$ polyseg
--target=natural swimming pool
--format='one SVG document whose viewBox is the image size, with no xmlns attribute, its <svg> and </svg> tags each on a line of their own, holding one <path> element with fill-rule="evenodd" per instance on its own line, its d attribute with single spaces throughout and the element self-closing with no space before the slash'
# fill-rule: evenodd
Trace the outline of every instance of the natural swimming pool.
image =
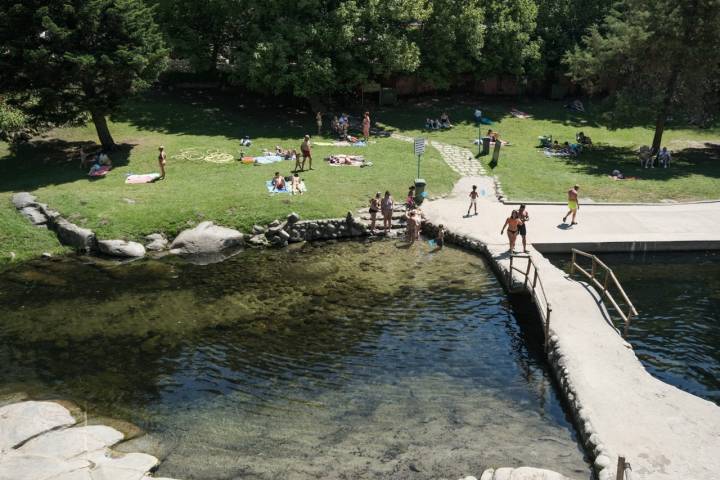
<svg viewBox="0 0 720 480">
<path fill-rule="evenodd" d="M 600 259 L 611 267 L 640 315 L 632 320 L 627 339 L 632 345 L 638 357 L 651 374 L 664 381 L 720 405 L 720 252 L 704 251 L 700 252 L 642 252 L 622 254 L 599 254 Z M 550 255 L 552 263 L 569 272 L 570 255 Z M 615 325 L 621 328 L 620 322 Z"/>
<path fill-rule="evenodd" d="M 273 478 L 459 478 L 491 467 L 528 465 L 552 469 L 578 479 L 590 478 L 590 471 L 555 392 L 532 321 L 517 317 L 492 272 L 482 258 L 450 247 L 436 254 L 421 244 L 407 250 L 392 242 L 344 243 L 269 251 L 246 251 L 222 263 L 199 267 L 174 258 L 117 264 L 70 258 L 28 263 L 0 274 L 0 393 L 24 391 L 35 397 L 72 399 L 93 415 L 121 418 L 139 425 L 149 434 L 138 440 L 145 450 L 163 459 L 158 474 L 188 479 Z"/>
</svg>

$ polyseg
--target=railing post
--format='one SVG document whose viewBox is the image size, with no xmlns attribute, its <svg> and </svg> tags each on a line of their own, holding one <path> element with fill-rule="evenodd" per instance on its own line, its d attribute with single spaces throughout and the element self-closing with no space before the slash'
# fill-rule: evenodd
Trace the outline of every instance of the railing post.
<svg viewBox="0 0 720 480">
<path fill-rule="evenodd" d="M 528 259 L 527 267 L 525 273 L 524 285 L 523 288 L 527 288 L 527 284 L 529 279 L 529 273 L 532 263 L 531 259 L 528 256 L 527 261 Z"/>
<path fill-rule="evenodd" d="M 573 248 L 572 253 L 572 257 L 571 268 L 571 272 L 570 270 L 571 275 L 575 273 L 576 254 L 575 250 Z"/>
<path fill-rule="evenodd" d="M 624 480 L 625 464 L 625 457 L 619 456 L 618 459 L 616 476 L 616 480 Z"/>
<path fill-rule="evenodd" d="M 592 279 L 596 278 L 595 277 L 596 271 L 596 258 L 593 254 L 592 258 L 591 275 Z"/>
<path fill-rule="evenodd" d="M 609 276 L 609 270 L 605 270 L 605 276 L 604 280 L 603 291 L 602 295 L 604 296 L 607 292 L 607 287 Z"/>
<path fill-rule="evenodd" d="M 532 286 L 533 293 L 535 290 L 538 279 L 538 272 L 537 268 L 535 268 L 534 273 L 534 278 Z"/>
<path fill-rule="evenodd" d="M 546 354 L 547 354 L 549 345 L 549 333 L 550 317 L 552 309 L 551 310 L 550 304 L 546 304 L 546 317 L 544 333 L 544 349 Z"/>
<path fill-rule="evenodd" d="M 624 336 L 627 337 L 629 330 L 630 323 L 632 315 L 632 307 L 629 307 L 629 310 L 625 324 L 624 332 Z"/>
</svg>

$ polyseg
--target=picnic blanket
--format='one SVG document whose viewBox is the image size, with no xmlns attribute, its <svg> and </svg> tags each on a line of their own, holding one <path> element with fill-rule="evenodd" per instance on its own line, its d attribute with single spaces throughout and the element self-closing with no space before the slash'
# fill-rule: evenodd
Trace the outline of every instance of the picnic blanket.
<svg viewBox="0 0 720 480">
<path fill-rule="evenodd" d="M 325 162 L 326 161 L 332 166 L 349 166 L 362 167 L 371 166 L 373 162 L 366 162 L 363 156 L 355 155 L 336 154 L 325 158 Z"/>
<path fill-rule="evenodd" d="M 516 110 L 518 109 L 513 108 L 512 110 L 511 108 L 510 114 L 514 117 L 522 119 L 527 119 L 532 118 L 532 115 L 522 111 Z"/>
<path fill-rule="evenodd" d="M 364 141 L 351 142 L 345 141 L 335 141 L 333 142 L 314 142 L 314 145 L 319 146 L 323 146 L 346 147 L 351 146 L 358 147 L 366 147 L 367 143 Z"/>
<path fill-rule="evenodd" d="M 128 184 L 138 184 L 151 183 L 159 179 L 160 175 L 159 173 L 150 173 L 148 174 L 128 174 L 125 183 Z"/>
<path fill-rule="evenodd" d="M 270 164 L 282 161 L 284 157 L 277 155 L 269 155 L 265 156 L 261 156 L 255 157 L 254 161 L 256 165 L 261 165 Z"/>
<path fill-rule="evenodd" d="M 544 150 L 544 154 L 548 157 L 569 157 L 573 155 L 568 151 L 563 149 L 564 150 L 556 150 L 549 148 L 545 148 Z"/>
<path fill-rule="evenodd" d="M 275 188 L 273 184 L 272 185 L 272 180 L 268 180 L 270 181 L 266 181 L 266 187 L 269 193 L 292 193 L 291 186 L 290 182 L 286 181 L 284 188 L 279 190 Z M 300 184 L 301 186 L 301 192 L 306 192 L 308 188 L 304 187 L 304 182 Z"/>
<path fill-rule="evenodd" d="M 111 167 L 108 165 L 94 165 L 90 170 L 88 174 L 88 176 L 97 178 L 98 177 L 104 177 L 110 171 Z"/>
</svg>

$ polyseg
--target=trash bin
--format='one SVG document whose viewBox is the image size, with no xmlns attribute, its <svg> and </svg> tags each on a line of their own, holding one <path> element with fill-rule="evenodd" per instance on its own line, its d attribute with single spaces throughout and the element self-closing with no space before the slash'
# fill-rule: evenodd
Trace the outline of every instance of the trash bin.
<svg viewBox="0 0 720 480">
<path fill-rule="evenodd" d="M 423 201 L 427 194 L 425 193 L 426 181 L 423 179 L 415 179 L 415 201 L 416 205 L 420 205 Z"/>
<path fill-rule="evenodd" d="M 481 155 L 488 155 L 490 150 L 490 146 L 491 138 L 486 136 L 481 138 L 481 142 L 482 140 L 482 150 Z"/>
<path fill-rule="evenodd" d="M 501 143 L 500 141 L 496 141 L 494 146 L 492 162 L 496 164 L 498 164 L 501 147 Z"/>
</svg>

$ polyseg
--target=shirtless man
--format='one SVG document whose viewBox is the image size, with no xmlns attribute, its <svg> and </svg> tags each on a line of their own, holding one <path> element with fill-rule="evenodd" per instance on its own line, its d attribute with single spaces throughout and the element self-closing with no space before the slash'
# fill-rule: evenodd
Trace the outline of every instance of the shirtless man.
<svg viewBox="0 0 720 480">
<path fill-rule="evenodd" d="M 160 146 L 159 148 L 158 161 L 161 175 L 160 175 L 159 179 L 164 179 L 166 175 L 165 167 L 166 165 L 166 154 L 164 150 L 164 146 Z"/>
<path fill-rule="evenodd" d="M 311 146 L 310 139 L 310 135 L 305 135 L 303 141 L 301 145 L 302 161 L 301 168 L 303 172 L 305 168 L 305 163 L 306 159 L 309 159 L 309 170 L 313 170 L 312 165 Z M 297 168 L 297 161 L 296 166 Z"/>
<path fill-rule="evenodd" d="M 477 215 L 478 214 L 477 209 L 477 199 L 479 195 L 477 191 L 477 186 L 473 184 L 472 189 L 472 190 L 469 194 L 470 199 L 470 203 L 466 217 L 470 216 L 471 209 L 474 207 L 475 215 Z"/>
<path fill-rule="evenodd" d="M 529 220 L 529 214 L 526 208 L 525 204 L 521 204 L 518 210 L 518 218 L 523 222 L 519 226 L 518 234 L 521 236 L 523 248 L 523 253 L 528 253 L 526 245 L 526 225 Z"/>
<path fill-rule="evenodd" d="M 576 225 L 576 215 L 580 205 L 579 206 L 578 193 L 579 187 L 580 186 L 576 185 L 568 191 L 568 207 L 569 211 L 563 218 L 563 223 L 565 223 L 568 216 L 572 214 L 571 225 Z"/>
</svg>

